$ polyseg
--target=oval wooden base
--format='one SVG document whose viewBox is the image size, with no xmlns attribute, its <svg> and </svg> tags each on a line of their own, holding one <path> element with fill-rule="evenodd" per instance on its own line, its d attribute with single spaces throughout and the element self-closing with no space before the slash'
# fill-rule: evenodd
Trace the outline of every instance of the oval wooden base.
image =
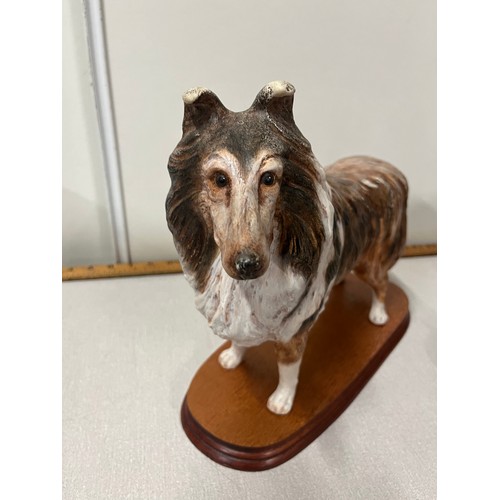
<svg viewBox="0 0 500 500">
<path fill-rule="evenodd" d="M 408 300 L 403 291 L 393 284 L 389 285 L 386 304 L 390 319 L 385 326 L 373 326 L 368 319 L 372 292 L 365 283 L 350 275 L 342 284 L 335 287 L 324 311 L 311 330 L 302 364 L 294 406 L 288 415 L 280 416 L 271 413 L 266 406 L 267 399 L 274 390 L 278 381 L 277 365 L 272 344 L 266 343 L 247 351 L 243 363 L 234 370 L 225 370 L 218 363 L 218 354 L 230 345 L 226 342 L 201 366 L 192 381 L 182 405 L 181 420 L 186 434 L 196 447 L 215 462 L 231 468 L 249 471 L 265 470 L 281 464 L 296 455 L 322 433 L 348 406 L 369 380 L 403 335 L 409 324 Z"/>
</svg>

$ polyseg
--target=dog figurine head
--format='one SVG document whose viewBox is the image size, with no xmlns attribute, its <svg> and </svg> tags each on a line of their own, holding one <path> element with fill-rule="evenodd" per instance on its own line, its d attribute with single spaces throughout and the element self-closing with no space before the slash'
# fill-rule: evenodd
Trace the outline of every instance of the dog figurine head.
<svg viewBox="0 0 500 500">
<path fill-rule="evenodd" d="M 292 108 L 295 88 L 287 82 L 277 81 L 268 84 L 259 92 L 250 108 L 242 112 L 233 112 L 227 109 L 212 91 L 200 87 L 189 90 L 182 96 L 185 106 L 181 140 L 169 158 L 168 169 L 173 183 L 166 201 L 167 220 L 185 271 L 192 278 L 197 289 L 203 289 L 213 260 L 220 251 L 222 265 L 228 275 L 237 280 L 255 279 L 263 275 L 269 266 L 274 242 L 284 265 L 288 264 L 307 278 L 317 263 L 321 245 L 323 231 L 315 186 L 318 174 L 314 166 L 316 162 L 309 143 L 295 125 Z"/>
</svg>

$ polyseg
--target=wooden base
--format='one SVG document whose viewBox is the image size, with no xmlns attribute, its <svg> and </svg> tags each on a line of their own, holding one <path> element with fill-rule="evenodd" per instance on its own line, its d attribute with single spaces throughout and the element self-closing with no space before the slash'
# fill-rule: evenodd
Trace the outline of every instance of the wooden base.
<svg viewBox="0 0 500 500">
<path fill-rule="evenodd" d="M 277 364 L 272 343 L 266 343 L 247 351 L 243 363 L 234 370 L 225 370 L 218 363 L 218 354 L 230 345 L 226 342 L 201 366 L 192 381 L 182 406 L 181 421 L 186 434 L 196 447 L 215 462 L 231 468 L 249 471 L 265 470 L 281 464 L 293 457 L 320 435 L 348 406 L 369 380 L 403 335 L 409 324 L 408 300 L 403 291 L 391 283 L 387 295 L 387 309 L 391 320 L 383 327 L 371 325 L 368 318 L 371 301 L 371 289 L 351 274 L 343 283 L 335 287 L 325 310 L 312 328 L 302 363 L 294 406 L 288 415 L 280 416 L 271 413 L 266 406 L 267 400 L 278 384 Z"/>
</svg>

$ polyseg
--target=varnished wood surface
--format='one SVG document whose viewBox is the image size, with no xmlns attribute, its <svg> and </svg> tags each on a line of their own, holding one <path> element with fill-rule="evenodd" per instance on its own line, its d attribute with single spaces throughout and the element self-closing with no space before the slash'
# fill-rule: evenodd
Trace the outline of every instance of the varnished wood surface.
<svg viewBox="0 0 500 500">
<path fill-rule="evenodd" d="M 228 371 L 219 366 L 217 359 L 221 350 L 228 347 L 228 342 L 210 356 L 195 375 L 185 398 L 181 415 L 184 430 L 193 443 L 204 453 L 218 463 L 241 470 L 263 470 L 279 465 L 299 452 L 327 428 L 344 410 L 367 382 L 399 340 L 408 326 L 409 318 L 407 297 L 401 289 L 391 283 L 388 291 L 387 302 L 390 321 L 382 327 L 373 326 L 368 320 L 371 292 L 367 285 L 349 275 L 345 282 L 335 288 L 325 310 L 313 327 L 303 360 L 295 403 L 290 415 L 280 416 L 271 413 L 266 406 L 266 401 L 277 385 L 278 375 L 273 346 L 268 343 L 248 350 L 244 362 L 234 370 Z"/>
<path fill-rule="evenodd" d="M 62 281 L 109 278 L 120 277 L 149 275 L 179 273 L 182 272 L 181 264 L 177 261 L 151 261 L 147 262 L 140 262 L 129 264 L 112 264 L 81 266 L 62 267 Z M 437 255 L 437 244 L 429 244 L 427 245 L 414 245 L 406 246 L 402 257 L 409 257 Z"/>
</svg>

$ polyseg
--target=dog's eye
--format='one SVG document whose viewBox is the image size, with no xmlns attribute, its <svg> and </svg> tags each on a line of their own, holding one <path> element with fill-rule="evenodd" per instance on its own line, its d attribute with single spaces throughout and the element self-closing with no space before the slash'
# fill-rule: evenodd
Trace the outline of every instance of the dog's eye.
<svg viewBox="0 0 500 500">
<path fill-rule="evenodd" d="M 276 180 L 276 176 L 274 173 L 270 172 L 265 172 L 261 177 L 261 183 L 265 185 L 266 186 L 271 186 L 275 184 Z"/>
<path fill-rule="evenodd" d="M 229 181 L 226 175 L 220 172 L 216 174 L 214 179 L 217 186 L 217 187 L 222 188 L 226 187 L 228 185 Z"/>
</svg>

